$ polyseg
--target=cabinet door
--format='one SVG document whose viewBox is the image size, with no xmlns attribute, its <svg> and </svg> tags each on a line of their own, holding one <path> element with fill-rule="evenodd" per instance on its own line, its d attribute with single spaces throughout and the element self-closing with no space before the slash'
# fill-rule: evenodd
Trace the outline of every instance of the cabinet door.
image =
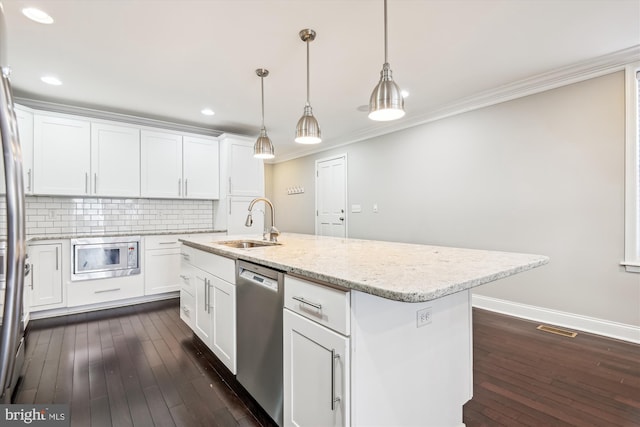
<svg viewBox="0 0 640 427">
<path fill-rule="evenodd" d="M 230 369 L 233 374 L 236 374 L 236 290 L 235 286 L 227 282 L 216 277 L 212 277 L 213 307 L 213 319 L 212 350 L 217 357 Z"/>
<path fill-rule="evenodd" d="M 29 251 L 30 261 L 33 266 L 26 285 L 30 286 L 30 303 L 31 311 L 36 311 L 63 303 L 62 284 L 62 273 L 61 266 L 62 244 L 51 244 L 49 245 L 40 245 L 30 246 Z"/>
<path fill-rule="evenodd" d="M 219 199 L 219 158 L 218 141 L 213 139 L 198 138 L 192 137 L 184 137 L 183 144 L 183 165 L 184 187 L 184 197 L 191 199 Z"/>
<path fill-rule="evenodd" d="M 23 165 L 24 182 L 25 194 L 33 194 L 33 114 L 29 112 L 18 109 L 15 109 L 17 120 L 19 136 L 21 144 Z M 4 181 L 4 171 L 2 174 L 2 178 Z"/>
<path fill-rule="evenodd" d="M 211 313 L 213 309 L 212 304 L 213 299 L 211 297 L 211 282 L 212 276 L 199 269 L 195 268 L 193 277 L 195 282 L 196 294 L 195 330 L 194 331 L 197 335 L 209 348 L 211 344 Z"/>
<path fill-rule="evenodd" d="M 141 133 L 141 197 L 177 198 L 182 197 L 182 136 L 168 133 L 143 131 Z"/>
<path fill-rule="evenodd" d="M 90 155 L 90 122 L 86 121 L 66 118 L 34 115 L 34 193 L 40 194 L 63 195 L 89 195 Z"/>
<path fill-rule="evenodd" d="M 348 343 L 349 339 L 313 322 L 287 310 L 284 310 L 284 422 L 285 426 L 349 426 L 349 362 Z"/>
<path fill-rule="evenodd" d="M 140 130 L 131 127 L 115 126 L 106 124 L 92 123 L 91 128 L 91 169 L 92 173 L 91 180 L 92 185 L 91 194 L 103 196 L 130 197 L 140 197 Z"/>
<path fill-rule="evenodd" d="M 228 172 L 229 176 L 228 189 L 229 194 L 233 196 L 251 196 L 258 197 L 264 195 L 264 165 L 262 160 L 253 157 L 253 149 L 254 141 L 231 138 L 227 140 L 229 161 L 228 166 Z"/>
<path fill-rule="evenodd" d="M 179 246 L 178 248 L 147 250 L 145 252 L 145 276 L 144 280 L 145 286 L 145 295 L 150 295 L 180 290 L 181 280 L 180 282 L 181 266 L 181 252 Z"/>
</svg>

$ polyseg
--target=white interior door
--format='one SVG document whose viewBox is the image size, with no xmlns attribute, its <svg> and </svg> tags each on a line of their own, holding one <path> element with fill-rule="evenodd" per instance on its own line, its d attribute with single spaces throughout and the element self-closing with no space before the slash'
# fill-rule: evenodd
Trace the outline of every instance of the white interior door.
<svg viewBox="0 0 640 427">
<path fill-rule="evenodd" d="M 316 163 L 316 225 L 315 229 L 317 235 L 339 237 L 346 237 L 347 233 L 347 218 L 346 214 L 347 196 L 347 176 L 346 172 L 347 166 L 347 159 L 346 154 L 334 158 L 319 160 Z"/>
</svg>

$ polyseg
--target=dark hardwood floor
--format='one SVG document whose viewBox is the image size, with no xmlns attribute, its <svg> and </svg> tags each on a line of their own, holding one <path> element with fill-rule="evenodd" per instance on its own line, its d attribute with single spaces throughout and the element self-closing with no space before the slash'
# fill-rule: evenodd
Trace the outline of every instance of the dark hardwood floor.
<svg viewBox="0 0 640 427">
<path fill-rule="evenodd" d="M 72 426 L 84 427 L 115 426 L 260 426 L 245 405 L 213 369 L 207 358 L 197 347 L 190 330 L 179 318 L 179 304 L 177 299 L 50 319 L 32 321 L 28 331 L 24 375 L 16 396 L 15 403 L 70 403 Z"/>
<path fill-rule="evenodd" d="M 474 351 L 474 398 L 464 406 L 464 421 L 467 427 L 492 426 L 640 426 L 640 345 L 579 332 L 575 338 L 569 338 L 537 330 L 539 324 L 474 308 L 473 319 Z"/>
<path fill-rule="evenodd" d="M 73 426 L 260 426 L 243 401 L 214 369 L 216 364 L 193 337 L 191 330 L 180 320 L 177 299 L 154 303 L 31 322 L 28 338 L 24 374 L 16 396 L 16 403 L 70 403 Z M 640 346 L 583 333 L 574 338 L 567 338 L 536 330 L 537 323 L 474 309 L 474 398 L 464 406 L 464 421 L 467 427 L 496 426 L 640 426 Z"/>
</svg>

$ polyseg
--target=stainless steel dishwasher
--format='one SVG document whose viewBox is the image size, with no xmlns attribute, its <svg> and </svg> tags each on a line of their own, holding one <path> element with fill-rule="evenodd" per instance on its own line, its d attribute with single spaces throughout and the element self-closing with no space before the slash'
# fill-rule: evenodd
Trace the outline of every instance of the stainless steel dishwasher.
<svg viewBox="0 0 640 427">
<path fill-rule="evenodd" d="M 283 425 L 283 305 L 284 298 L 283 273 L 266 267 L 239 260 L 236 267 L 237 329 L 237 379 L 279 426 Z"/>
</svg>

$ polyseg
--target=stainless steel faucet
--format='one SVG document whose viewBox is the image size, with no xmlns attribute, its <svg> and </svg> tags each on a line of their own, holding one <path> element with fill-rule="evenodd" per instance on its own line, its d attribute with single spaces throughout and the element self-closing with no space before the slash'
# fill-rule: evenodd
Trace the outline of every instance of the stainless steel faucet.
<svg viewBox="0 0 640 427">
<path fill-rule="evenodd" d="M 263 235 L 263 239 L 267 241 L 267 233 L 269 236 L 269 241 L 273 242 L 277 242 L 277 238 L 280 234 L 279 230 L 275 227 L 275 212 L 274 207 L 270 200 L 260 197 L 262 198 L 256 198 L 251 201 L 248 210 L 249 212 L 246 219 L 245 224 L 246 227 L 251 227 L 253 223 L 252 215 L 252 211 L 255 203 L 260 201 L 264 201 L 270 207 L 271 211 L 271 215 L 272 225 L 268 232 L 266 226 Z"/>
</svg>

